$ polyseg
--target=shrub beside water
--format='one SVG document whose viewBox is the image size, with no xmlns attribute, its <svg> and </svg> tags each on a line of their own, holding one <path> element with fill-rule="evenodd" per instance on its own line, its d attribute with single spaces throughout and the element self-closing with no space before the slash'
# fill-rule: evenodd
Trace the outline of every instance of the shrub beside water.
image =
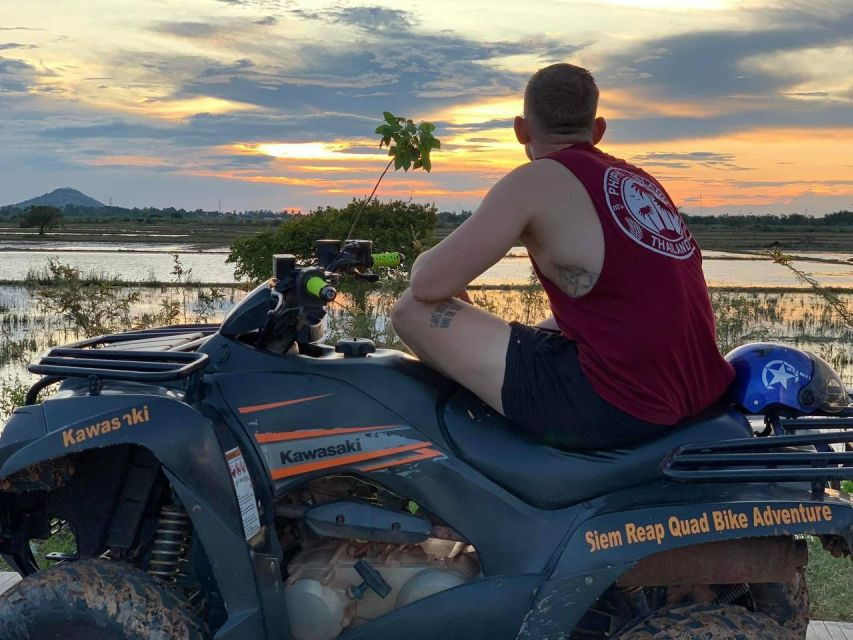
<svg viewBox="0 0 853 640">
<path fill-rule="evenodd" d="M 436 218 L 436 208 L 431 205 L 402 201 L 374 201 L 363 209 L 356 223 L 356 217 L 362 206 L 361 202 L 354 200 L 344 208 L 326 207 L 317 209 L 307 214 L 293 217 L 282 223 L 277 230 L 238 238 L 232 245 L 226 261 L 235 265 L 235 276 L 239 279 L 258 283 L 270 277 L 273 254 L 290 253 L 303 260 L 309 260 L 314 254 L 315 240 L 322 239 L 368 238 L 374 242 L 374 252 L 395 251 L 405 254 L 409 265 L 424 250 L 432 245 Z"/>
</svg>

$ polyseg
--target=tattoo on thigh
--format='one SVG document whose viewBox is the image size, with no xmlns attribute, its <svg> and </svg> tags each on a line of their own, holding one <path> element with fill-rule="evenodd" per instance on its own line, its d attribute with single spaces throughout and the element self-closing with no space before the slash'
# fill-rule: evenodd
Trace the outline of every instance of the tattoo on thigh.
<svg viewBox="0 0 853 640">
<path fill-rule="evenodd" d="M 434 309 L 431 315 L 429 323 L 429 328 L 449 328 L 452 321 L 455 316 L 464 306 L 458 302 L 452 301 L 439 303 Z"/>
<path fill-rule="evenodd" d="M 598 274 L 588 272 L 582 268 L 572 265 L 567 266 L 557 266 L 561 288 L 570 297 L 577 298 L 582 296 L 591 290 L 598 278 Z"/>
</svg>

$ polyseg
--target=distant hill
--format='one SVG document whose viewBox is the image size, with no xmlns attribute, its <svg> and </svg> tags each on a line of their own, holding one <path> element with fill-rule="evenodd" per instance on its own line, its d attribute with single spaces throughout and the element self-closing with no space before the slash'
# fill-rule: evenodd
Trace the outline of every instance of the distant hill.
<svg viewBox="0 0 853 640">
<path fill-rule="evenodd" d="M 51 206 L 62 208 L 70 206 L 93 208 L 105 207 L 104 204 L 92 198 L 73 188 L 66 187 L 56 189 L 50 192 L 34 198 L 8 206 L 18 208 L 25 208 L 38 205 Z"/>
</svg>

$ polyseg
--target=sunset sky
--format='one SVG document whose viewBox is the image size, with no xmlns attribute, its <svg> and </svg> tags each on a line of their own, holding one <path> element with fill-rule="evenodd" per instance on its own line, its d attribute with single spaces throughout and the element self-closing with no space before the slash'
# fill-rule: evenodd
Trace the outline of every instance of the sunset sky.
<svg viewBox="0 0 853 640">
<path fill-rule="evenodd" d="M 443 210 L 471 209 L 501 175 L 526 160 L 510 129 L 527 79 L 537 68 L 562 60 L 591 68 L 602 91 L 600 111 L 610 124 L 601 148 L 642 165 L 661 180 L 684 211 L 698 213 L 700 193 L 703 212 L 823 213 L 853 206 L 853 0 L 434 0 L 362 3 L 297 0 L 0 0 L 0 132 L 0 205 L 16 202 L 62 186 L 72 186 L 102 201 L 124 206 L 171 206 L 227 210 L 300 208 L 342 203 L 367 194 L 386 161 L 373 133 L 383 110 L 434 123 L 443 148 L 433 156 L 433 172 L 388 175 L 378 195 L 434 202 Z"/>
</svg>

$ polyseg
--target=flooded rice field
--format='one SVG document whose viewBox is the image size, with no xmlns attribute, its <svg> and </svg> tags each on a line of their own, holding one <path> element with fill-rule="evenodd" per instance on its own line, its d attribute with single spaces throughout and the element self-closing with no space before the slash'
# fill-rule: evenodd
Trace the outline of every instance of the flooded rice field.
<svg viewBox="0 0 853 640">
<path fill-rule="evenodd" d="M 79 242 L 48 250 L 29 246 L 26 251 L 0 247 L 0 299 L 0 414 L 6 413 L 33 379 L 25 367 L 34 355 L 52 346 L 72 342 L 92 335 L 165 324 L 218 321 L 246 295 L 245 287 L 234 282 L 232 266 L 225 263 L 226 254 L 222 249 L 200 252 L 182 244 L 150 246 Z M 842 254 L 829 252 L 799 256 L 793 264 L 827 286 L 839 287 L 835 304 L 807 288 L 788 268 L 772 263 L 766 255 L 706 251 L 704 267 L 717 319 L 719 347 L 724 353 L 743 343 L 759 341 L 781 342 L 817 352 L 841 373 L 846 385 L 853 386 L 853 264 Z M 540 286 L 531 283 L 531 265 L 523 248 L 516 248 L 476 281 L 472 293 L 475 303 L 504 318 L 534 324 L 545 317 L 549 308 Z M 326 341 L 333 342 L 341 337 L 362 336 L 394 348 L 402 348 L 387 319 L 396 295 L 392 286 L 378 286 L 357 300 L 341 294 L 326 319 Z M 88 297 L 70 296 L 60 287 L 51 287 L 46 267 L 51 257 L 88 275 L 109 276 L 131 284 L 111 287 L 101 281 Z M 174 257 L 179 256 L 180 271 L 176 277 Z M 38 279 L 22 282 L 28 275 L 40 274 Z"/>
<path fill-rule="evenodd" d="M 711 295 L 717 317 L 719 346 L 724 353 L 744 342 L 763 341 L 782 342 L 811 350 L 823 357 L 842 373 L 846 385 L 853 386 L 853 328 L 819 295 L 808 292 L 753 292 L 714 290 Z M 39 295 L 39 288 L 20 285 L 0 285 L 0 381 L 12 378 L 30 379 L 24 368 L 33 355 L 55 345 L 86 338 L 86 330 L 67 313 L 60 313 L 52 302 Z M 140 327 L 162 324 L 164 307 L 172 309 L 170 319 L 172 323 L 218 321 L 245 296 L 246 290 L 238 287 L 165 287 L 123 287 L 115 291 L 117 304 L 125 304 L 125 312 L 107 320 L 106 328 Z M 370 337 L 385 345 L 396 347 L 400 345 L 386 318 L 395 298 L 393 293 L 380 290 L 368 296 L 358 307 L 344 294 L 331 308 L 326 323 L 328 341 L 355 335 Z M 542 320 L 548 312 L 547 302 L 539 287 L 521 286 L 512 288 L 472 290 L 472 296 L 476 304 L 504 318 L 532 324 Z M 853 314 L 853 291 L 837 296 L 849 313 Z"/>
<path fill-rule="evenodd" d="M 19 243 L 9 242 L 0 245 L 0 282 L 24 282 L 28 274 L 42 270 L 50 257 L 88 273 L 109 273 L 126 282 L 170 282 L 171 262 L 163 254 L 178 254 L 186 269 L 192 269 L 193 278 L 197 283 L 235 283 L 233 264 L 226 264 L 227 251 L 221 247 L 201 251 L 184 244 L 155 245 L 88 242 L 81 241 L 49 246 L 30 242 L 24 250 Z M 722 287 L 762 287 L 769 288 L 802 286 L 787 269 L 773 263 L 765 256 L 755 253 L 734 253 L 718 251 L 706 251 L 703 265 L 708 285 Z M 829 252 L 800 253 L 793 263 L 797 268 L 812 274 L 826 286 L 853 289 L 853 251 L 847 255 Z M 526 284 L 530 276 L 530 265 L 524 247 L 514 247 L 507 256 L 477 279 L 475 283 L 488 285 Z"/>
</svg>

